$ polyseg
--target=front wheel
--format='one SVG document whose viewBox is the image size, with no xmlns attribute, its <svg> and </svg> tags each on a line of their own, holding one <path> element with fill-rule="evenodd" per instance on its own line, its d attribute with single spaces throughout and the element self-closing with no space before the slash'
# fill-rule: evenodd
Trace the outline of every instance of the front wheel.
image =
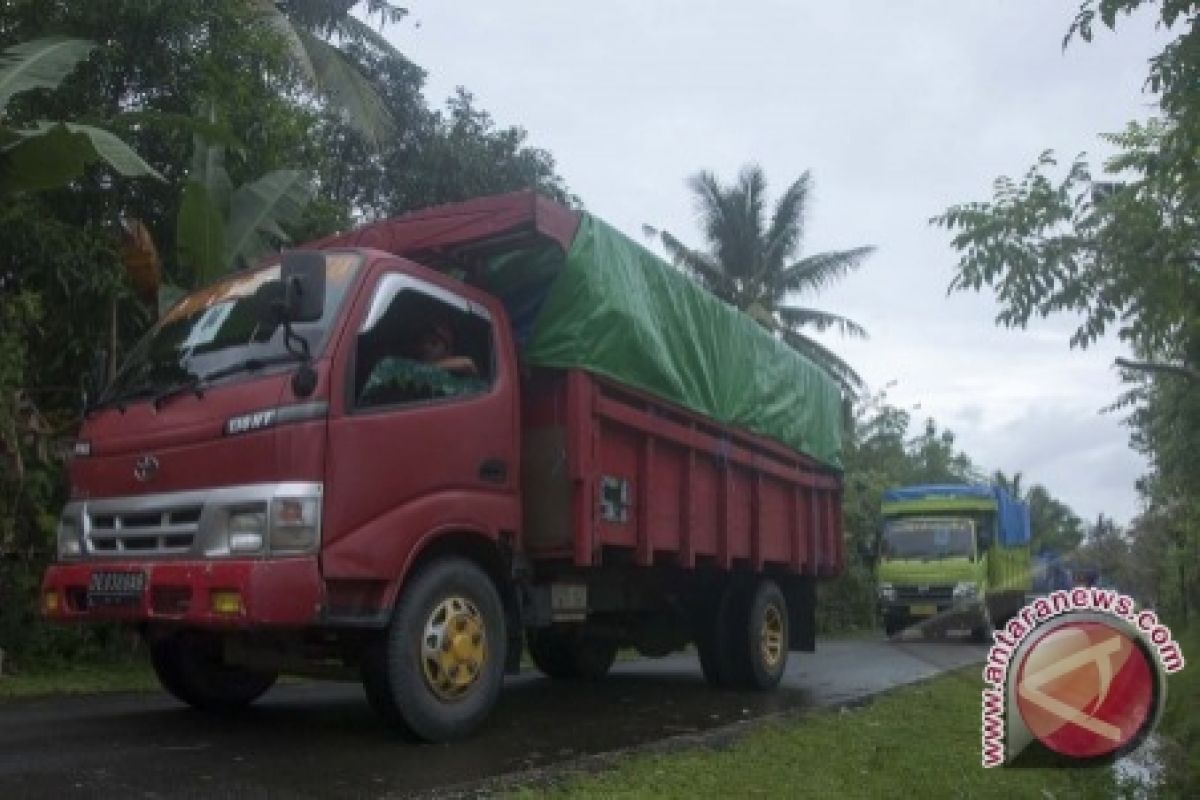
<svg viewBox="0 0 1200 800">
<path fill-rule="evenodd" d="M 184 631 L 150 643 L 150 655 L 153 668 L 163 688 L 178 699 L 198 709 L 209 711 L 230 711 L 245 707 L 256 700 L 274 685 L 278 676 L 276 672 L 254 670 L 224 663 L 222 641 L 215 635 L 198 631 Z"/>
<path fill-rule="evenodd" d="M 476 564 L 461 558 L 446 558 L 429 564 L 410 580 L 394 610 L 388 629 L 371 645 L 363 661 L 363 682 L 369 702 L 385 721 L 405 735 L 428 742 L 442 742 L 465 736 L 480 725 L 494 706 L 503 682 L 506 636 L 503 604 L 491 579 Z"/>
</svg>

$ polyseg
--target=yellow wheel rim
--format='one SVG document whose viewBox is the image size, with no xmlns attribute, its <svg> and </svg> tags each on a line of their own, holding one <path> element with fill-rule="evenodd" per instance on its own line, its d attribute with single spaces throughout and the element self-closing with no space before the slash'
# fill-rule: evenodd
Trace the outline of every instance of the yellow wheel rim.
<svg viewBox="0 0 1200 800">
<path fill-rule="evenodd" d="M 764 664 L 773 671 L 779 667 L 782 661 L 785 650 L 783 618 L 779 609 L 773 605 L 769 605 L 765 610 L 760 632 L 760 641 L 761 653 Z"/>
<path fill-rule="evenodd" d="M 460 596 L 453 596 L 443 600 L 434 607 L 426 623 L 422 640 L 421 653 L 422 670 L 427 685 L 434 694 L 443 700 L 451 701 L 460 699 L 477 683 L 488 656 L 485 625 L 482 615 L 472 602 Z"/>
</svg>

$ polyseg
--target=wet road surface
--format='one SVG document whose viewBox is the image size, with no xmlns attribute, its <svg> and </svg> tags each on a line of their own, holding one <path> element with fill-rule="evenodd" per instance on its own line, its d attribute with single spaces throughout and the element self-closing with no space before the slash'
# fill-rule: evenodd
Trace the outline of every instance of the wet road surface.
<svg viewBox="0 0 1200 800">
<path fill-rule="evenodd" d="M 694 654 L 619 663 L 607 679 L 597 684 L 559 683 L 530 673 L 511 677 L 487 726 L 471 740 L 451 745 L 417 746 L 398 739 L 377 722 L 357 685 L 320 683 L 278 686 L 245 714 L 223 719 L 193 712 L 161 694 L 121 694 L 19 701 L 0 704 L 0 798 L 307 797 L 383 797 L 419 793 L 718 727 L 780 711 L 842 704 L 984 659 L 985 646 L 951 641 L 888 642 L 875 638 L 820 641 L 816 654 L 792 653 L 782 688 L 770 694 L 713 691 L 706 687 Z"/>
</svg>

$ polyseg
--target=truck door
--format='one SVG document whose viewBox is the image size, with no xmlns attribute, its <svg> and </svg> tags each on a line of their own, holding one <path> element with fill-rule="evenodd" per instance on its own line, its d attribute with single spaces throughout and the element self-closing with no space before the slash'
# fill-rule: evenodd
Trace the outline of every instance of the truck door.
<svg viewBox="0 0 1200 800">
<path fill-rule="evenodd" d="M 382 272 L 341 343 L 333 374 L 344 382 L 343 395 L 332 403 L 327 462 L 322 568 L 326 579 L 395 579 L 422 538 L 433 531 L 454 529 L 493 532 L 516 529 L 520 517 L 517 492 L 516 397 L 508 333 L 497 325 L 496 314 L 442 284 L 401 272 Z"/>
</svg>

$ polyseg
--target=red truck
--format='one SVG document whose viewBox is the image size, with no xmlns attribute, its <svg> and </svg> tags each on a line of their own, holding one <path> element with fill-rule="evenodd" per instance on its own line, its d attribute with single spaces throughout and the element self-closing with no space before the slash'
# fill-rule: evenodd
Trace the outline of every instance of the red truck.
<svg viewBox="0 0 1200 800">
<path fill-rule="evenodd" d="M 58 526 L 58 557 L 42 582 L 42 613 L 59 622 L 124 622 L 141 630 L 163 688 L 193 707 L 223 711 L 252 703 L 283 673 L 362 681 L 371 705 L 398 730 L 428 742 L 453 739 L 481 724 L 526 645 L 536 667 L 553 678 L 595 679 L 607 672 L 621 646 L 659 657 L 695 642 L 706 679 L 714 685 L 769 689 L 779 682 L 790 650 L 813 650 L 816 581 L 842 568 L 838 391 L 820 371 L 604 223 L 527 191 L 423 210 L 324 240 L 196 291 L 167 312 L 132 351 L 85 418 L 70 466 L 70 498 Z"/>
</svg>

